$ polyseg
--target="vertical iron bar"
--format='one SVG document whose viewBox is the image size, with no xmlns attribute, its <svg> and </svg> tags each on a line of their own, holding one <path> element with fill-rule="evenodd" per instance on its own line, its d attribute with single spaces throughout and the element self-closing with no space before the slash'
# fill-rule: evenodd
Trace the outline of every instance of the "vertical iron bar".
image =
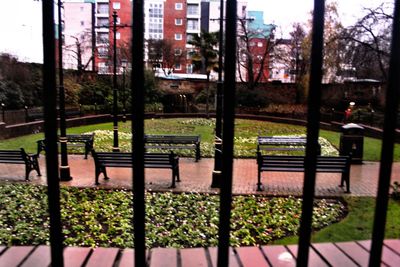
<svg viewBox="0 0 400 267">
<path fill-rule="evenodd" d="M 214 148 L 214 169 L 212 175 L 212 182 L 211 187 L 213 188 L 221 186 L 221 179 L 222 157 L 222 124 L 223 86 L 222 76 L 223 66 L 223 36 L 224 26 L 223 28 L 224 20 L 224 0 L 220 0 L 220 16 L 219 42 L 218 65 L 218 74 L 217 89 L 216 116 L 216 120 Z"/>
<path fill-rule="evenodd" d="M 297 262 L 297 266 L 307 266 L 311 233 L 314 195 L 315 191 L 316 165 L 316 160 L 318 152 L 318 140 L 320 115 L 321 93 L 321 87 L 323 60 L 323 42 L 324 20 L 324 0 L 314 0 L 313 22 L 312 35 L 311 59 L 308 103 L 307 122 L 307 142 L 305 160 L 305 169 L 303 189 L 303 195 L 302 212 L 300 228 L 298 253 Z"/>
<path fill-rule="evenodd" d="M 118 104 L 117 85 L 117 47 L 116 43 L 117 41 L 116 37 L 117 31 L 116 27 L 117 21 L 117 16 L 118 18 L 116 11 L 114 11 L 112 17 L 113 15 L 113 70 L 113 149 L 111 149 L 115 152 L 119 151 L 118 129 Z"/>
<path fill-rule="evenodd" d="M 375 210 L 374 226 L 373 227 L 371 251 L 369 262 L 369 266 L 379 266 L 381 263 L 382 250 L 388 206 L 388 196 L 391 177 L 393 158 L 396 125 L 400 93 L 400 78 L 399 74 L 400 70 L 400 19 L 399 15 L 400 9 L 400 3 L 398 0 L 395 2 L 392 34 L 391 53 L 387 91 L 386 92 L 386 103 L 384 123 L 384 130 L 382 140 L 381 160 L 380 165 L 378 191 Z"/>
<path fill-rule="evenodd" d="M 133 140 L 132 144 L 133 158 L 133 171 L 134 211 L 134 235 L 135 257 L 135 266 L 146 266 L 145 253 L 145 194 L 144 154 L 144 34 L 144 0 L 133 0 L 133 6 L 132 45 L 132 60 L 131 91 L 132 101 L 131 115 Z"/>
<path fill-rule="evenodd" d="M 63 258 L 63 243 L 60 208 L 60 192 L 58 166 L 57 135 L 57 121 L 56 104 L 57 100 L 56 83 L 55 41 L 54 14 L 54 9 L 53 0 L 42 0 L 42 7 L 43 39 L 43 52 L 44 58 L 43 71 L 44 123 L 46 146 L 46 168 L 48 188 L 48 200 L 50 220 L 50 232 L 51 254 L 52 266 L 64 267 Z"/>
<path fill-rule="evenodd" d="M 91 24 L 92 30 L 91 28 L 92 38 L 92 70 L 94 73 L 96 69 L 95 68 L 96 61 L 95 56 L 96 44 L 96 40 L 95 23 L 95 2 L 91 3 L 91 18 L 92 22 Z"/>
<path fill-rule="evenodd" d="M 233 144 L 234 132 L 235 104 L 236 78 L 236 33 L 237 0 L 227 1 L 226 12 L 225 57 L 225 62 L 224 97 L 225 97 L 223 111 L 224 120 L 223 127 L 223 142 L 222 165 L 222 179 L 221 184 L 219 232 L 218 258 L 217 262 L 219 267 L 224 267 L 229 265 L 230 223 L 232 195 L 233 154 L 234 142 Z"/>
<path fill-rule="evenodd" d="M 66 135 L 66 126 L 65 103 L 65 91 L 64 87 L 63 64 L 63 54 L 62 47 L 63 43 L 62 32 L 62 15 L 61 10 L 63 5 L 61 0 L 58 0 L 58 33 L 59 37 L 58 48 L 59 58 L 58 56 L 59 64 L 59 107 L 60 129 L 60 149 L 61 154 L 60 177 L 60 181 L 68 181 L 72 180 L 70 173 L 70 168 L 68 164 L 67 140 Z"/>
</svg>

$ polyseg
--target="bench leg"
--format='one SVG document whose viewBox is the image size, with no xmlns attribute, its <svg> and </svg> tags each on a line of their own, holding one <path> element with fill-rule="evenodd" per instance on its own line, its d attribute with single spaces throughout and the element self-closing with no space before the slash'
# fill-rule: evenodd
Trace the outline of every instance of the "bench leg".
<svg viewBox="0 0 400 267">
<path fill-rule="evenodd" d="M 26 164 L 25 173 L 25 179 L 26 181 L 30 181 L 29 176 L 30 172 L 32 171 L 32 167 L 31 164 Z"/>
<path fill-rule="evenodd" d="M 197 145 L 196 148 L 196 153 L 195 151 L 196 155 L 196 162 L 201 159 L 200 146 L 201 145 Z"/>
<path fill-rule="evenodd" d="M 175 181 L 176 173 L 176 169 L 174 168 L 172 168 L 172 182 L 170 188 L 175 188 L 176 186 Z"/>
<path fill-rule="evenodd" d="M 346 183 L 346 193 L 351 193 L 350 190 L 350 176 L 349 178 L 350 174 L 347 172 L 346 172 L 342 173 L 342 174 L 340 187 L 344 187 L 344 183 Z"/>
<path fill-rule="evenodd" d="M 262 191 L 261 175 L 261 171 L 259 170 L 258 170 L 258 178 L 257 187 L 257 191 Z"/>
<path fill-rule="evenodd" d="M 37 158 L 36 158 L 32 161 L 33 169 L 36 170 L 38 176 L 42 176 L 41 175 L 39 164 Z"/>
</svg>

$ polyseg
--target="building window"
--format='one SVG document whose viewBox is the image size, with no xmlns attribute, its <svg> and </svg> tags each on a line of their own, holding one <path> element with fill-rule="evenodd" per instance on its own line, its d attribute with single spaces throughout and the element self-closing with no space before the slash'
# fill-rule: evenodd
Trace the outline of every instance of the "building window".
<svg viewBox="0 0 400 267">
<path fill-rule="evenodd" d="M 98 47 L 98 54 L 100 58 L 107 58 L 108 56 L 108 48 L 106 47 Z"/>
<path fill-rule="evenodd" d="M 199 15 L 199 5 L 195 4 L 188 4 L 187 7 L 187 14 L 190 15 Z"/>
<path fill-rule="evenodd" d="M 175 40 L 182 40 L 182 34 L 178 33 L 179 34 L 175 34 Z"/>
<path fill-rule="evenodd" d="M 181 70 L 181 64 L 180 63 L 176 63 L 174 69 L 177 70 Z"/>
<path fill-rule="evenodd" d="M 107 14 L 108 16 L 109 10 L 109 4 L 107 3 L 99 3 L 97 4 L 98 6 L 97 12 L 100 14 Z"/>
<path fill-rule="evenodd" d="M 101 44 L 108 44 L 109 40 L 109 34 L 107 33 L 102 32 L 98 32 L 97 35 L 97 42 Z"/>
<path fill-rule="evenodd" d="M 181 3 L 175 3 L 175 10 L 183 10 L 183 4 Z"/>
<path fill-rule="evenodd" d="M 174 55 L 179 56 L 182 54 L 182 49 L 179 48 L 174 50 Z"/>
<path fill-rule="evenodd" d="M 117 32 L 116 35 L 116 39 L 119 40 L 121 39 L 121 33 Z"/>
<path fill-rule="evenodd" d="M 187 34 L 187 42 L 193 41 L 194 37 L 194 35 L 192 34 Z"/>
<path fill-rule="evenodd" d="M 80 9 L 81 13 L 82 12 L 84 11 L 84 7 L 81 6 Z"/>
<path fill-rule="evenodd" d="M 99 27 L 108 27 L 109 25 L 109 19 L 107 18 L 97 18 L 97 23 Z"/>
<path fill-rule="evenodd" d="M 84 21 L 80 21 L 80 25 L 83 26 L 84 26 Z"/>
<path fill-rule="evenodd" d="M 121 7 L 120 2 L 114 2 L 113 5 L 113 9 L 116 10 L 120 9 Z"/>
<path fill-rule="evenodd" d="M 263 47 L 263 43 L 262 42 L 258 42 L 257 45 L 259 47 Z"/>
<path fill-rule="evenodd" d="M 98 65 L 98 73 L 101 74 L 107 74 L 108 72 L 108 67 L 105 62 L 99 62 Z"/>
<path fill-rule="evenodd" d="M 116 19 L 116 24 L 119 25 L 120 25 L 121 21 L 121 19 L 122 18 L 118 17 Z"/>
<path fill-rule="evenodd" d="M 188 19 L 187 22 L 187 30 L 195 30 L 195 31 L 199 30 L 199 21 L 196 19 Z"/>
<path fill-rule="evenodd" d="M 183 20 L 180 18 L 176 19 L 175 20 L 175 25 L 182 25 L 183 24 Z"/>
</svg>

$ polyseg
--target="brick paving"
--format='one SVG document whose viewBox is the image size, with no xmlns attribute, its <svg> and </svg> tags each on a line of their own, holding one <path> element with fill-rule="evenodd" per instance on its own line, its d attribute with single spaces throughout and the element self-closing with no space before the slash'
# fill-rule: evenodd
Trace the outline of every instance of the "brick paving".
<svg viewBox="0 0 400 267">
<path fill-rule="evenodd" d="M 262 182 L 265 190 L 261 192 L 256 192 L 257 172 L 256 159 L 234 159 L 233 194 L 261 194 L 271 196 L 301 196 L 303 183 L 304 173 L 286 172 L 262 172 Z M 197 162 L 190 158 L 180 158 L 180 171 L 181 181 L 175 189 L 170 189 L 171 179 L 171 170 L 157 169 L 145 169 L 146 189 L 153 191 L 192 192 L 209 193 L 218 193 L 219 189 L 210 188 L 214 160 L 210 158 L 204 158 Z M 323 197 L 335 197 L 348 195 L 357 196 L 376 196 L 379 167 L 379 162 L 365 162 L 360 165 L 352 165 L 350 178 L 351 194 L 347 194 L 339 186 L 341 174 L 317 173 L 316 196 Z M 85 160 L 82 155 L 69 155 L 69 163 L 73 180 L 60 183 L 66 186 L 89 187 L 96 187 L 94 183 L 94 163 L 92 158 Z M 131 188 L 132 180 L 132 171 L 127 168 L 106 168 L 110 180 L 104 180 L 101 174 L 99 188 Z M 24 182 L 24 165 L 16 165 L 0 164 L 0 181 Z M 34 171 L 30 176 L 32 184 L 47 184 L 46 172 L 44 156 L 40 156 L 40 166 L 43 176 L 38 178 Z M 394 163 L 391 181 L 400 181 L 400 163 Z"/>
</svg>

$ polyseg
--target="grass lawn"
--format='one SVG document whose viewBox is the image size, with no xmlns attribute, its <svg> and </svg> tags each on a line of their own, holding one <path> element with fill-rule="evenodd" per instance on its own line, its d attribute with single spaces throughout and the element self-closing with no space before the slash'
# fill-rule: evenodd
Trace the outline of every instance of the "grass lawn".
<svg viewBox="0 0 400 267">
<path fill-rule="evenodd" d="M 305 127 L 285 124 L 258 121 L 238 119 L 235 125 L 235 157 L 255 157 L 257 135 L 296 135 L 305 134 L 306 130 Z M 147 134 L 197 134 L 201 135 L 202 144 L 201 148 L 203 157 L 213 157 L 214 120 L 200 119 L 184 119 L 150 119 L 145 121 L 145 130 Z M 43 138 L 43 133 L 38 134 L 23 136 L 0 142 L 0 149 L 15 149 L 22 147 L 32 153 L 36 152 L 36 141 Z M 376 161 L 380 159 L 381 140 L 365 137 L 364 142 L 364 154 L 363 159 L 367 161 Z M 83 133 L 96 131 L 105 131 L 111 133 L 112 123 L 105 123 L 103 124 L 91 125 L 69 128 L 66 133 Z M 130 137 L 131 123 L 119 123 L 120 135 L 120 145 L 122 150 L 130 150 Z M 340 138 L 340 133 L 336 132 L 321 130 L 319 135 L 325 138 L 338 149 Z M 108 137 L 104 137 L 104 140 L 99 140 L 99 134 L 95 138 L 95 145 L 96 149 L 100 148 L 111 151 L 112 145 L 112 134 Z M 400 161 L 400 144 L 395 144 L 394 161 Z M 190 150 L 186 153 L 193 153 Z"/>
<path fill-rule="evenodd" d="M 313 233 L 311 238 L 312 242 L 337 242 L 357 240 L 364 240 L 371 239 L 375 208 L 375 198 L 369 197 L 345 197 L 344 199 L 348 206 L 348 216 L 339 222 L 331 225 L 319 231 Z M 387 217 L 387 221 L 385 234 L 385 238 L 392 239 L 398 239 L 400 235 L 400 202 L 391 199 L 389 202 Z M 298 240 L 297 236 L 292 236 L 274 242 L 274 244 L 296 244 Z"/>
</svg>

